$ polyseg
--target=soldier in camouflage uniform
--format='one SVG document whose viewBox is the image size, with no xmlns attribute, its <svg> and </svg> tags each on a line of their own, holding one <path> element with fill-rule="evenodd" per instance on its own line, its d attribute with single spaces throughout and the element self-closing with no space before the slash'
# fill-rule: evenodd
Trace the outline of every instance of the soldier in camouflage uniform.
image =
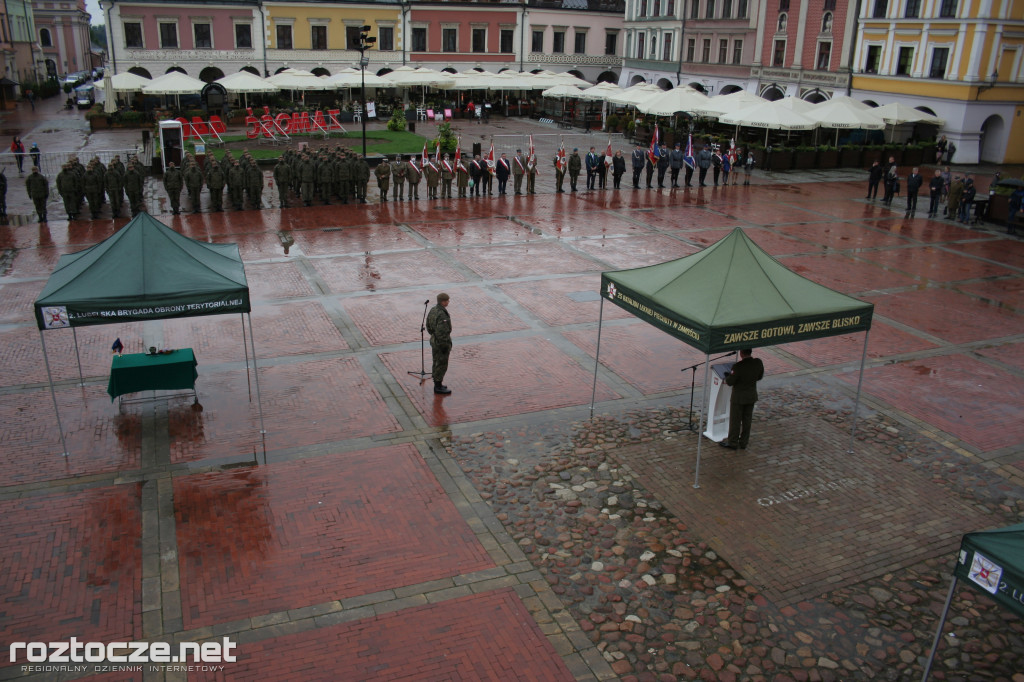
<svg viewBox="0 0 1024 682">
<path fill-rule="evenodd" d="M 207 168 L 206 182 L 210 195 L 210 207 L 212 212 L 221 212 L 226 178 L 223 167 L 214 159 L 211 159 Z"/>
<path fill-rule="evenodd" d="M 388 198 L 388 192 L 391 174 L 391 168 L 386 158 L 381 160 L 375 169 L 375 174 L 380 194 L 381 203 L 387 202 Z"/>
<path fill-rule="evenodd" d="M 352 177 L 354 168 L 347 151 L 342 150 L 336 168 L 336 180 L 337 192 L 343 204 L 348 204 L 349 200 L 352 195 Z"/>
<path fill-rule="evenodd" d="M 103 202 L 104 190 L 104 177 L 105 173 L 98 159 L 94 159 L 90 161 L 83 183 L 84 191 L 90 211 L 91 219 L 95 220 L 99 218 Z"/>
<path fill-rule="evenodd" d="M 120 216 L 124 197 L 124 182 L 123 175 L 119 170 L 116 162 L 117 157 L 108 164 L 104 179 L 104 184 L 111 207 L 112 218 Z"/>
<path fill-rule="evenodd" d="M 279 206 L 282 208 L 287 207 L 287 202 L 288 192 L 292 182 L 292 171 L 289 163 L 283 156 L 276 165 L 273 172 L 273 177 L 277 187 L 279 199 Z"/>
<path fill-rule="evenodd" d="M 143 201 L 144 179 L 140 168 L 135 160 L 130 160 L 127 166 L 123 180 L 124 184 L 124 188 L 128 199 L 130 211 L 133 217 L 143 211 Z"/>
<path fill-rule="evenodd" d="M 45 176 L 40 173 L 38 166 L 34 166 L 30 174 L 26 179 L 25 185 L 28 196 L 32 199 L 39 221 L 44 224 L 47 220 L 47 213 L 46 204 L 49 192 L 49 183 Z"/>
<path fill-rule="evenodd" d="M 245 183 L 253 208 L 258 210 L 262 208 L 262 193 L 264 186 L 264 178 L 263 174 L 255 160 L 250 157 L 248 166 L 245 172 Z"/>
<path fill-rule="evenodd" d="M 406 171 L 406 177 L 409 187 L 409 200 L 419 200 L 418 192 L 419 184 L 422 176 L 422 172 L 415 162 L 415 157 L 410 155 L 408 159 Z"/>
<path fill-rule="evenodd" d="M 64 164 L 56 179 L 56 184 L 57 190 L 61 197 L 69 220 L 75 220 L 77 217 L 79 204 L 77 199 L 81 182 L 70 161 Z"/>
<path fill-rule="evenodd" d="M 452 393 L 450 389 L 442 383 L 448 367 L 448 362 L 452 346 L 451 332 L 452 328 L 451 319 L 447 309 L 449 297 L 445 292 L 437 295 L 437 304 L 429 311 L 426 321 L 426 328 L 430 336 L 430 342 L 432 353 L 432 378 L 434 382 L 434 393 L 443 395 Z"/>
<path fill-rule="evenodd" d="M 180 171 L 173 162 L 169 162 L 164 175 L 163 183 L 168 195 L 173 214 L 179 214 L 180 206 L 180 194 L 183 187 L 183 179 Z"/>
<path fill-rule="evenodd" d="M 197 162 L 190 156 L 188 163 L 183 173 L 184 182 L 190 199 L 190 203 L 193 213 L 199 213 L 201 204 L 201 193 L 203 185 L 203 174 L 199 167 Z"/>
<path fill-rule="evenodd" d="M 360 156 L 353 154 L 354 158 L 355 177 L 356 189 L 359 194 L 360 203 L 366 204 L 367 191 L 370 175 L 370 171 L 368 163 L 365 156 Z"/>
<path fill-rule="evenodd" d="M 228 168 L 227 175 L 227 179 L 228 193 L 234 210 L 242 210 L 244 205 L 245 173 L 241 165 L 239 160 L 233 160 L 232 165 Z"/>
<path fill-rule="evenodd" d="M 402 163 L 400 155 L 396 155 L 391 166 L 393 188 L 392 201 L 404 200 L 404 187 L 406 172 L 406 166 Z"/>
<path fill-rule="evenodd" d="M 438 199 L 438 190 L 440 179 L 440 169 L 432 162 L 428 160 L 428 162 L 422 171 L 426 179 L 426 183 L 428 192 L 428 199 Z"/>
<path fill-rule="evenodd" d="M 308 152 L 303 152 L 299 170 L 301 189 L 301 197 L 305 205 L 309 207 L 312 203 L 316 169 Z"/>
</svg>

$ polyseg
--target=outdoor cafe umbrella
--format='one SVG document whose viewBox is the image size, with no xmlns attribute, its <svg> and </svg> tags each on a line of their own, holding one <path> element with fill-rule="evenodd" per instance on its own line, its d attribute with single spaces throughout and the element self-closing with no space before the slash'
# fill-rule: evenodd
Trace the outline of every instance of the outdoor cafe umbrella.
<svg viewBox="0 0 1024 682">
<path fill-rule="evenodd" d="M 711 111 L 718 115 L 738 112 L 739 111 L 753 105 L 758 105 L 768 102 L 764 98 L 744 90 L 740 90 L 726 95 L 718 95 L 710 98 L 708 105 Z"/>
<path fill-rule="evenodd" d="M 425 103 L 425 91 L 427 87 L 445 87 L 453 82 L 452 75 L 424 67 L 416 68 L 406 65 L 382 75 L 382 78 L 390 83 L 392 87 L 402 88 L 421 87 L 423 99 Z"/>
<path fill-rule="evenodd" d="M 707 114 L 710 110 L 710 98 L 694 89 L 687 86 L 674 88 L 638 104 L 637 107 L 640 112 L 656 116 L 672 116 L 677 113 L 682 112 L 699 115 Z"/>
<path fill-rule="evenodd" d="M 618 84 L 603 82 L 583 90 L 579 95 L 579 99 L 590 101 L 598 101 L 602 102 L 601 113 L 601 127 L 604 129 L 607 116 L 608 98 L 611 95 L 622 91 Z"/>
<path fill-rule="evenodd" d="M 152 82 L 151 79 L 129 72 L 123 72 L 114 75 L 109 78 L 110 86 L 114 92 L 141 92 L 144 86 Z M 107 78 L 105 74 L 104 82 L 106 87 Z"/>
<path fill-rule="evenodd" d="M 111 76 L 109 72 L 105 72 L 104 79 L 104 113 L 113 113 L 117 111 L 116 95 L 111 84 Z"/>
<path fill-rule="evenodd" d="M 747 127 L 764 128 L 766 132 L 764 144 L 768 144 L 768 130 L 811 130 L 819 125 L 811 119 L 803 115 L 779 106 L 774 102 L 763 100 L 761 104 L 756 103 L 730 114 L 723 114 L 719 119 L 719 123 Z"/>
<path fill-rule="evenodd" d="M 890 141 L 894 138 L 895 128 L 899 125 L 905 123 L 924 123 L 939 126 L 945 124 L 943 120 L 920 110 L 912 108 L 899 102 L 894 102 L 874 109 L 874 113 L 880 115 L 885 123 L 892 126 Z"/>
<path fill-rule="evenodd" d="M 821 128 L 831 128 L 836 130 L 836 146 L 838 146 L 838 139 L 839 129 L 851 129 L 882 130 L 886 125 L 882 118 L 874 109 L 850 97 L 844 96 L 838 96 L 825 102 L 817 104 L 807 112 L 806 116 L 817 122 Z"/>
<path fill-rule="evenodd" d="M 329 90 L 336 87 L 329 82 L 314 75 L 310 72 L 302 70 L 287 69 L 266 79 L 270 83 L 282 90 L 304 91 L 309 90 Z"/>
<path fill-rule="evenodd" d="M 186 74 L 175 71 L 156 77 L 142 88 L 142 93 L 150 95 L 175 95 L 176 103 L 180 109 L 180 94 L 199 94 L 206 85 L 203 81 L 191 77 Z"/>
<path fill-rule="evenodd" d="M 243 106 L 247 106 L 247 94 L 252 93 L 265 93 L 278 92 L 280 88 L 261 77 L 246 71 L 240 71 L 228 75 L 213 82 L 222 86 L 228 92 L 236 94 L 242 94 L 243 98 Z"/>
</svg>

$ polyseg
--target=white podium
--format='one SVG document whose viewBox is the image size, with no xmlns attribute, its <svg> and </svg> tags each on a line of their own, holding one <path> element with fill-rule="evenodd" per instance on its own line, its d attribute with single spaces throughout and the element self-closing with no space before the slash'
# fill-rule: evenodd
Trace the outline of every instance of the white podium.
<svg viewBox="0 0 1024 682">
<path fill-rule="evenodd" d="M 735 363 L 729 362 L 711 366 L 711 380 L 707 427 L 703 435 L 712 440 L 718 442 L 726 439 L 728 435 L 730 416 L 730 401 L 732 389 L 725 381 L 725 376 L 732 368 Z"/>
</svg>

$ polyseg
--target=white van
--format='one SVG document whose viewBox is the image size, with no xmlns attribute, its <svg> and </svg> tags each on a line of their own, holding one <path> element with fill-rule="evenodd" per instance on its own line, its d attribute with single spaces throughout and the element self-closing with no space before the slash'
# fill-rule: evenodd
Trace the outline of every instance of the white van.
<svg viewBox="0 0 1024 682">
<path fill-rule="evenodd" d="M 95 87 L 90 84 L 77 87 L 74 91 L 76 103 L 78 109 L 87 109 L 92 107 L 95 103 Z"/>
</svg>

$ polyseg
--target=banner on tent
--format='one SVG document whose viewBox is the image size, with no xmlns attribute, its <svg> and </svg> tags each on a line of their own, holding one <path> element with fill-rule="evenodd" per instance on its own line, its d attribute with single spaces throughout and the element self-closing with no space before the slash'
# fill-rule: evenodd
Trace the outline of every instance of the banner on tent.
<svg viewBox="0 0 1024 682">
<path fill-rule="evenodd" d="M 760 324 L 747 324 L 731 327 L 725 326 L 709 328 L 705 325 L 686 318 L 675 312 L 662 307 L 602 275 L 602 295 L 613 303 L 690 345 L 709 353 L 780 344 L 869 330 L 874 306 L 867 305 L 859 310 L 826 313 L 783 320 L 774 319 Z"/>
<path fill-rule="evenodd" d="M 62 306 L 37 306 L 37 316 L 41 329 L 55 329 L 122 322 L 197 316 L 212 314 L 242 313 L 251 311 L 247 292 L 243 295 L 237 294 L 205 300 L 197 300 L 193 295 L 186 301 L 169 299 L 163 302 L 142 306 L 119 305 L 115 307 L 96 306 L 91 308 Z"/>
</svg>

